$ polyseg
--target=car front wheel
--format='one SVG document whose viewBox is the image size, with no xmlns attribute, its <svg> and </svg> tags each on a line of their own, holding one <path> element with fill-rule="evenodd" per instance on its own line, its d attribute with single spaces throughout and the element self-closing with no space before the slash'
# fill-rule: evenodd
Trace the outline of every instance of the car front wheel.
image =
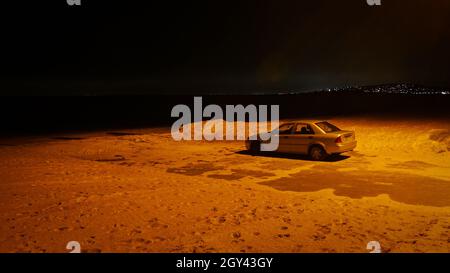
<svg viewBox="0 0 450 273">
<path fill-rule="evenodd" d="M 320 161 L 326 159 L 328 155 L 327 154 L 323 147 L 319 146 L 314 146 L 310 148 L 309 155 L 312 160 L 316 161 Z"/>
</svg>

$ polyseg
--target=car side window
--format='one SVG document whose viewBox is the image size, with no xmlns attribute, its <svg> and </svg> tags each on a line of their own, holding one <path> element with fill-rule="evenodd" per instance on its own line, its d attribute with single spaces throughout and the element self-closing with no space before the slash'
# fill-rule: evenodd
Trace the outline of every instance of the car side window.
<svg viewBox="0 0 450 273">
<path fill-rule="evenodd" d="M 303 135 L 307 135 L 314 134 L 314 132 L 311 127 L 310 125 L 306 124 L 299 124 L 301 123 L 297 124 L 295 130 L 294 129 L 294 134 Z"/>
<path fill-rule="evenodd" d="M 284 124 L 279 127 L 279 133 L 280 135 L 291 134 L 292 128 L 293 128 L 293 124 Z"/>
</svg>

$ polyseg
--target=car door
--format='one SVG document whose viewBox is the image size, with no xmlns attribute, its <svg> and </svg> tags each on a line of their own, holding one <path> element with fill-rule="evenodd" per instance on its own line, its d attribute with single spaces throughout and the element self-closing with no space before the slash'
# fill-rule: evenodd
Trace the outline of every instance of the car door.
<svg viewBox="0 0 450 273">
<path fill-rule="evenodd" d="M 287 123 L 282 125 L 281 125 L 278 130 L 279 144 L 279 146 L 277 150 L 279 152 L 289 152 L 289 147 L 288 145 L 289 137 L 292 133 L 292 131 L 294 127 L 294 123 Z"/>
<path fill-rule="evenodd" d="M 292 130 L 290 135 L 285 139 L 285 146 L 286 152 L 293 153 L 304 154 L 308 154 L 308 149 L 310 145 L 314 140 L 314 132 L 310 125 L 306 123 L 297 123 Z"/>
</svg>

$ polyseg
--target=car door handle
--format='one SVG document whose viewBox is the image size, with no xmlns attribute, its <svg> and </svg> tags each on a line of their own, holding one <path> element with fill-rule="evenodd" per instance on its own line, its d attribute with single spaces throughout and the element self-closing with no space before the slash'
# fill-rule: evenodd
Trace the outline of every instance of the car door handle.
<svg viewBox="0 0 450 273">
<path fill-rule="evenodd" d="M 308 139 L 313 139 L 314 137 L 313 136 L 309 136 Z"/>
</svg>

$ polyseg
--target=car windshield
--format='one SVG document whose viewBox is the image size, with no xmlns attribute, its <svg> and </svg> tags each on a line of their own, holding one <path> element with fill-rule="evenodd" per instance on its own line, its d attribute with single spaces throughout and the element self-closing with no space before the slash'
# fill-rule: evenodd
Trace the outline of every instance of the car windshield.
<svg viewBox="0 0 450 273">
<path fill-rule="evenodd" d="M 294 124 L 290 123 L 291 124 L 284 124 L 282 125 L 278 128 L 279 134 L 290 134 L 291 131 Z"/>
<path fill-rule="evenodd" d="M 327 133 L 338 132 L 336 131 L 341 131 L 338 127 L 328 122 L 320 122 L 315 124 Z"/>
</svg>

